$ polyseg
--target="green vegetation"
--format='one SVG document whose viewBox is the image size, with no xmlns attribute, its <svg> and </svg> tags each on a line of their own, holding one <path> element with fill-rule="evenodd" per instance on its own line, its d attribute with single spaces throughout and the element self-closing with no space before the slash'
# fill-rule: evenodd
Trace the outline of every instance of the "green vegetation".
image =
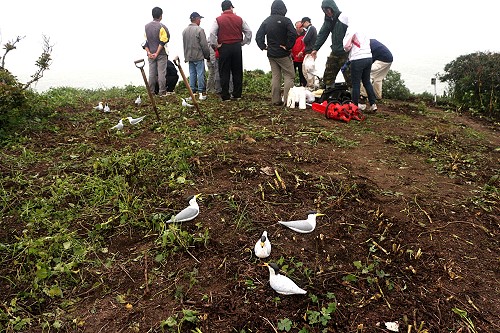
<svg viewBox="0 0 500 333">
<path fill-rule="evenodd" d="M 141 112 L 131 103 L 138 94 L 146 96 L 144 88 L 131 86 L 101 90 L 58 88 L 39 94 L 24 88 L 9 72 L 0 70 L 0 141 L 2 149 L 0 164 L 0 273 L 2 298 L 0 302 L 0 331 L 82 331 L 98 313 L 105 322 L 122 310 L 120 328 L 134 332 L 201 332 L 214 313 L 232 316 L 238 304 L 255 304 L 269 312 L 254 314 L 251 320 L 270 314 L 262 321 L 278 332 L 329 332 L 332 327 L 345 328 L 341 322 L 348 311 L 379 305 L 391 310 L 396 297 L 408 298 L 417 266 L 432 265 L 442 267 L 440 258 L 425 257 L 413 234 L 408 239 L 395 224 L 416 225 L 423 234 L 440 232 L 415 196 L 398 212 L 403 222 L 384 216 L 384 209 L 408 198 L 402 192 L 376 185 L 359 166 L 351 167 L 366 140 L 378 139 L 402 155 L 386 156 L 381 153 L 365 164 L 376 163 L 389 172 L 406 168 L 404 153 L 431 166 L 432 176 L 477 184 L 463 203 L 478 216 L 497 213 L 500 199 L 498 169 L 486 168 L 494 163 L 487 160 L 486 135 L 478 130 L 450 123 L 443 131 L 434 109 L 428 106 L 429 95 L 412 99 L 397 71 L 388 76 L 386 97 L 395 96 L 404 100 L 390 112 L 373 115 L 365 122 L 342 126 L 335 122 L 321 123 L 315 118 L 291 126 L 297 114 L 290 110 L 273 108 L 260 101 L 269 94 L 270 74 L 259 71 L 245 72 L 245 93 L 256 99 L 236 101 L 223 109 L 215 98 L 203 102 L 203 114 L 179 106 L 177 96 L 159 100 L 160 122 L 149 112 L 145 122 L 118 132 L 109 130 L 118 119 Z M 333 218 L 318 221 L 318 227 L 329 234 L 293 235 L 285 231 L 273 235 L 273 258 L 287 275 L 309 291 L 305 298 L 289 298 L 271 293 L 250 251 L 261 228 L 304 207 L 306 200 L 311 207 L 331 211 Z M 199 188 L 210 189 L 200 199 L 208 214 L 201 214 L 194 223 L 168 224 L 170 217 L 187 204 L 186 194 L 197 193 Z M 394 133 L 379 124 L 411 127 L 416 116 L 437 127 L 410 128 L 405 132 Z M 459 317 L 454 321 L 476 330 L 470 313 L 445 305 Z M 99 100 L 112 101 L 114 110 L 106 117 L 92 109 Z M 420 332 L 427 332 L 421 320 L 418 328 L 416 315 L 404 323 Z M 240 332 L 255 331 L 254 321 L 233 329 Z M 483 225 L 477 229 L 492 238 L 495 234 Z M 287 312 L 287 306 L 300 304 L 300 311 Z M 348 162 L 338 163 L 341 155 L 349 157 Z M 337 301 L 338 292 L 345 292 L 344 299 Z M 294 251 L 279 252 L 286 245 Z M 219 187 L 217 177 L 227 181 Z M 111 316 L 104 307 L 112 307 Z M 186 89 L 177 87 L 178 95 Z M 148 327 L 141 321 L 147 317 Z"/>
<path fill-rule="evenodd" d="M 444 69 L 445 73 L 439 77 L 442 82 L 448 82 L 450 89 L 450 96 L 457 104 L 462 109 L 469 109 L 475 114 L 498 118 L 500 114 L 500 53 L 484 52 L 478 52 L 461 56 L 446 65 Z"/>
</svg>

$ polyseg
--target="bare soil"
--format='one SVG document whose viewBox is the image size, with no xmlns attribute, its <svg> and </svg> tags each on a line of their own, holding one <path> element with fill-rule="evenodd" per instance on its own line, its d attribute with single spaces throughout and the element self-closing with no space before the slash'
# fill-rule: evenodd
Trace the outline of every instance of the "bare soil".
<svg viewBox="0 0 500 333">
<path fill-rule="evenodd" d="M 188 196 L 201 192 L 200 214 L 194 221 L 181 224 L 182 229 L 192 234 L 199 234 L 198 222 L 209 230 L 209 241 L 175 253 L 160 262 L 154 260 L 155 236 L 122 226 L 110 235 L 107 254 L 99 254 L 99 259 L 113 258 L 114 265 L 85 272 L 88 286 L 75 289 L 70 298 L 79 300 L 66 315 L 76 322 L 70 332 L 161 332 L 160 323 L 172 315 L 182 319 L 182 310 L 197 310 L 199 322 L 195 324 L 185 321 L 173 331 L 189 332 L 197 327 L 203 332 L 278 332 L 283 319 L 291 320 L 290 333 L 304 328 L 311 332 L 387 332 L 384 322 L 398 322 L 402 332 L 464 332 L 474 332 L 452 309 L 466 310 L 477 332 L 500 332 L 500 209 L 498 203 L 485 195 L 485 184 L 499 188 L 500 135 L 498 125 L 440 108 L 390 101 L 380 104 L 378 114 L 368 114 L 366 121 L 345 123 L 327 119 L 312 110 L 287 109 L 269 106 L 257 96 L 244 96 L 243 100 L 220 104 L 211 116 L 224 118 L 228 126 L 199 139 L 215 148 L 191 160 L 193 184 L 180 191 L 156 190 L 165 196 L 165 205 L 150 210 L 174 213 L 184 207 Z M 57 121 L 59 134 L 111 148 L 125 144 L 151 150 L 165 139 L 165 135 L 144 125 L 141 134 L 129 139 L 114 140 L 113 133 L 90 137 L 77 130 L 70 114 L 89 110 L 67 110 Z M 265 229 L 274 248 L 268 261 L 280 262 L 289 277 L 309 293 L 305 295 L 282 296 L 270 289 L 268 269 L 252 253 L 253 246 Z M 303 219 L 310 209 L 324 213 L 311 234 L 298 234 L 278 224 L 279 220 Z M 309 311 L 318 311 L 335 301 L 337 307 L 327 324 L 311 324 Z M 186 111 L 186 121 L 195 129 L 206 121 L 191 109 Z M 58 140 L 48 133 L 38 139 L 39 149 L 49 149 Z M 205 103 L 219 104 L 213 95 Z M 126 295 L 126 302 L 119 302 L 117 295 Z M 155 179 L 147 179 L 149 187 L 154 187 Z M 168 100 L 175 104 L 177 97 L 172 95 Z"/>
</svg>

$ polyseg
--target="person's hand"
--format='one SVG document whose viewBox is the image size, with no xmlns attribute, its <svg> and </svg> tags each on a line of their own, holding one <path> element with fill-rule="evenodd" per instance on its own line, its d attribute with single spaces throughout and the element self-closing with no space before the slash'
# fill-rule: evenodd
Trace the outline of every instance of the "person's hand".
<svg viewBox="0 0 500 333">
<path fill-rule="evenodd" d="M 303 52 L 299 52 L 297 55 L 298 57 L 302 57 L 303 56 Z"/>
<path fill-rule="evenodd" d="M 310 54 L 315 60 L 317 56 L 317 50 L 313 50 Z"/>
<path fill-rule="evenodd" d="M 341 68 L 341 72 L 343 73 L 347 70 L 350 65 L 350 61 L 349 60 L 345 62 Z"/>
</svg>

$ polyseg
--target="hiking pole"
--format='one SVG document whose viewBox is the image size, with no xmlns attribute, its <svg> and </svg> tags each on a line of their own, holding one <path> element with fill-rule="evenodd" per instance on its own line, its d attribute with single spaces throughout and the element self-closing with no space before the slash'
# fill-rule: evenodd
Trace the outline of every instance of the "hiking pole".
<svg viewBox="0 0 500 333">
<path fill-rule="evenodd" d="M 177 56 L 173 59 L 173 63 L 178 67 L 179 71 L 180 72 L 183 79 L 184 83 L 190 94 L 192 101 L 194 104 L 198 112 L 201 114 L 198 103 L 195 98 L 187 79 L 180 64 L 180 61 L 178 56 Z"/>
<path fill-rule="evenodd" d="M 141 72 L 144 80 L 149 97 L 152 103 L 153 109 L 157 117 L 157 120 L 160 121 L 160 119 L 155 102 L 154 97 L 151 91 L 145 74 L 144 67 L 145 63 L 144 59 L 142 59 L 134 61 L 135 66 L 140 69 Z"/>
</svg>

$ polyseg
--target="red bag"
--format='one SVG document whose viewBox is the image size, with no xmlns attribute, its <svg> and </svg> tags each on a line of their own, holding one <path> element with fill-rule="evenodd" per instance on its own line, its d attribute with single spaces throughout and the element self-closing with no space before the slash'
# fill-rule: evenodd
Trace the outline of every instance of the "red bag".
<svg viewBox="0 0 500 333">
<path fill-rule="evenodd" d="M 363 121 L 365 117 L 358 108 L 352 101 L 345 101 L 344 103 L 340 103 L 337 101 L 324 101 L 321 103 L 312 103 L 312 109 L 317 112 L 324 114 L 327 119 L 333 119 L 348 122 L 352 119 Z"/>
</svg>

